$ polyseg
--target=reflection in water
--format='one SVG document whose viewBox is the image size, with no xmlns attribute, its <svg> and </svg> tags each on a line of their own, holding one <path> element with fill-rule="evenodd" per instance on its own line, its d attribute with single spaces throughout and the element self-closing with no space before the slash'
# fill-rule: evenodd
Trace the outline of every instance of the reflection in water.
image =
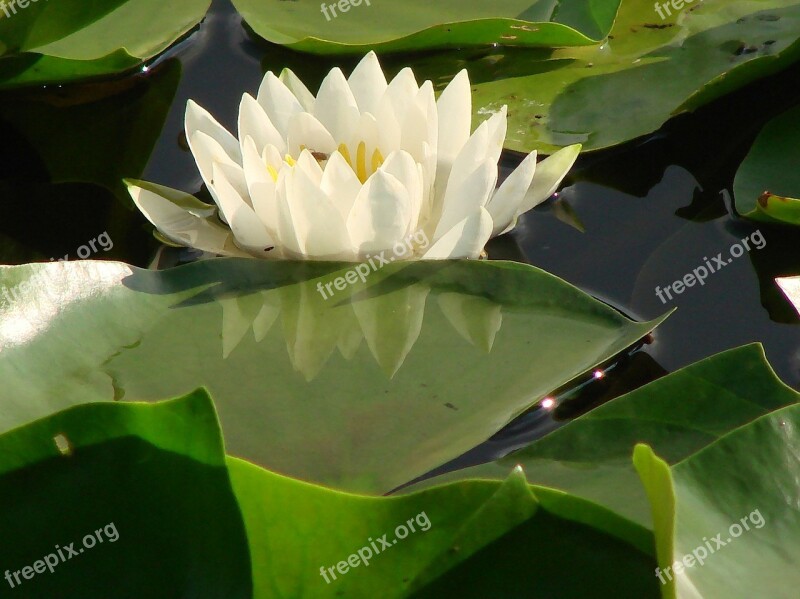
<svg viewBox="0 0 800 599">
<path fill-rule="evenodd" d="M 262 342 L 279 319 L 292 367 L 310 382 L 316 377 L 337 349 L 345 360 L 351 362 L 364 340 L 372 356 L 386 375 L 391 379 L 398 372 L 421 333 L 430 287 L 423 283 L 404 284 L 398 289 L 377 292 L 358 282 L 346 289 L 347 296 L 325 299 L 318 291 L 319 285 L 337 278 L 343 270 L 320 278 L 239 296 L 218 298 L 222 311 L 222 359 L 228 359 L 252 328 L 256 343 Z M 502 324 L 501 306 L 487 298 L 451 291 L 438 294 L 436 302 L 445 318 L 462 339 L 488 353 Z"/>
</svg>

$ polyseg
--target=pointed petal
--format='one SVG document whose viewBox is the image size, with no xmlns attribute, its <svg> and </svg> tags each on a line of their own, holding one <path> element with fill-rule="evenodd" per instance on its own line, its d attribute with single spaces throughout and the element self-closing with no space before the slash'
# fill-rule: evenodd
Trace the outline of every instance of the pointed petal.
<svg viewBox="0 0 800 599">
<path fill-rule="evenodd" d="M 314 96 L 292 70 L 288 68 L 284 68 L 279 77 L 279 78 L 295 96 L 303 108 L 307 112 L 313 112 L 315 100 Z"/>
<path fill-rule="evenodd" d="M 409 192 L 395 177 L 379 169 L 365 183 L 355 201 L 347 222 L 347 228 L 359 254 L 364 255 L 388 249 L 396 242 L 404 239 L 409 233 L 412 212 Z"/>
<path fill-rule="evenodd" d="M 434 233 L 433 240 L 437 240 L 450 230 L 458 223 L 476 212 L 487 203 L 495 187 L 498 175 L 496 163 L 489 159 L 487 159 L 473 171 L 463 178 L 456 178 L 456 169 L 455 168 L 445 196 L 442 213 Z"/>
<path fill-rule="evenodd" d="M 530 186 L 535 174 L 536 168 L 537 151 L 533 151 L 522 162 L 505 180 L 490 199 L 486 207 L 492 218 L 494 224 L 492 233 L 493 237 L 505 230 L 515 219 L 525 195 Z"/>
<path fill-rule="evenodd" d="M 564 148 L 549 156 L 539 163 L 532 183 L 520 207 L 518 214 L 526 212 L 550 197 L 557 189 L 563 179 L 572 167 L 578 156 L 582 147 L 579 143 Z"/>
<path fill-rule="evenodd" d="M 353 205 L 362 187 L 361 183 L 353 170 L 343 157 L 340 152 L 336 151 L 330 157 L 325 167 L 320 187 L 339 212 L 342 218 L 346 221 L 349 216 Z"/>
<path fill-rule="evenodd" d="M 394 176 L 408 191 L 411 209 L 409 229 L 413 231 L 417 229 L 423 200 L 423 182 L 421 169 L 409 153 L 402 151 L 397 151 L 390 154 L 386 159 L 380 170 Z"/>
<path fill-rule="evenodd" d="M 251 202 L 255 213 L 266 227 L 271 237 L 276 239 L 277 223 L 276 182 L 269 173 L 265 162 L 256 149 L 255 142 L 248 136 L 245 140 L 243 147 L 243 156 L 244 170 Z"/>
<path fill-rule="evenodd" d="M 187 140 L 194 154 L 194 150 L 191 146 L 191 140 L 197 132 L 201 132 L 215 140 L 233 162 L 241 164 L 241 153 L 239 144 L 235 137 L 226 129 L 206 110 L 190 99 L 187 103 L 185 115 L 185 132 Z"/>
<path fill-rule="evenodd" d="M 282 152 L 286 152 L 285 141 L 268 117 L 262 106 L 249 94 L 244 94 L 240 103 L 238 122 L 239 139 L 243 149 L 244 139 L 248 136 L 252 137 L 260 153 L 268 145 L 274 145 Z"/>
<path fill-rule="evenodd" d="M 291 175 L 292 183 L 288 188 L 288 197 L 281 209 L 288 212 L 288 219 L 284 219 L 282 223 L 285 227 L 290 221 L 305 258 L 325 260 L 350 260 L 356 255 L 345 225 L 345 221 L 327 196 L 305 171 L 296 167 Z"/>
<path fill-rule="evenodd" d="M 357 103 L 347 82 L 341 70 L 337 67 L 331 70 L 324 79 L 320 87 L 314 109 L 314 115 L 331 134 L 338 143 L 347 142 L 350 138 L 358 123 L 360 115 Z"/>
<path fill-rule="evenodd" d="M 477 258 L 490 238 L 492 230 L 492 220 L 486 209 L 481 207 L 480 209 L 456 225 L 439 238 L 427 251 L 423 256 L 423 259 L 438 259 Z"/>
<path fill-rule="evenodd" d="M 267 254 L 274 249 L 275 243 L 254 211 L 241 197 L 228 178 L 228 172 L 224 165 L 214 163 L 213 168 L 213 179 L 221 209 L 234 235 L 238 245 L 249 252 L 259 257 L 271 257 Z"/>
<path fill-rule="evenodd" d="M 336 150 L 338 146 L 331 135 L 318 119 L 311 114 L 305 112 L 294 115 L 290 120 L 287 137 L 288 143 L 288 153 L 292 156 L 298 156 L 305 147 L 311 151 L 330 154 Z"/>
<path fill-rule="evenodd" d="M 262 107 L 282 138 L 286 139 L 290 118 L 296 114 L 304 111 L 302 106 L 295 96 L 284 83 L 277 78 L 272 72 L 268 72 L 264 78 L 258 92 L 257 101 Z"/>
<path fill-rule="evenodd" d="M 166 187 L 143 181 L 133 180 L 124 180 L 134 202 L 143 215 L 168 239 L 183 246 L 223 255 L 246 255 L 233 244 L 231 231 L 215 218 L 216 208 L 208 205 L 188 194 Z"/>
<path fill-rule="evenodd" d="M 374 51 L 370 51 L 359 63 L 348 78 L 348 82 L 361 113 L 369 112 L 374 115 L 377 110 L 379 101 L 383 96 L 388 86 L 385 76 Z"/>
<path fill-rule="evenodd" d="M 188 140 L 191 149 L 202 178 L 213 198 L 218 203 L 216 192 L 213 185 L 213 163 L 225 164 L 233 168 L 240 168 L 238 163 L 233 161 L 225 150 L 218 141 L 203 131 L 196 131 Z"/>
<path fill-rule="evenodd" d="M 438 127 L 439 135 L 438 153 L 440 162 L 452 163 L 470 137 L 470 131 L 472 115 L 472 107 L 470 83 L 467 71 L 464 69 L 451 81 L 439 97 L 437 104 L 439 119 Z"/>
</svg>

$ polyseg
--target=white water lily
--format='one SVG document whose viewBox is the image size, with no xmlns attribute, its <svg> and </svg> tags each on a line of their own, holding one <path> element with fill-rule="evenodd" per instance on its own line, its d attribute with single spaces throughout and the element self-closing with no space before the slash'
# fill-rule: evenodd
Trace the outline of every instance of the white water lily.
<svg viewBox="0 0 800 599">
<path fill-rule="evenodd" d="M 370 51 L 347 79 L 337 67 L 324 78 L 316 98 L 288 68 L 279 77 L 267 72 L 256 97 L 245 93 L 240 104 L 237 139 L 193 100 L 187 106 L 185 126 L 187 138 L 202 177 L 216 205 L 212 207 L 182 192 L 145 182 L 125 181 L 137 206 L 168 241 L 222 255 L 247 255 L 270 258 L 356 261 L 389 249 L 422 232 L 428 243 L 404 254 L 407 259 L 477 258 L 490 238 L 512 229 L 520 215 L 551 196 L 576 159 L 581 145 L 568 146 L 537 164 L 536 151 L 527 156 L 497 189 L 498 163 L 506 134 L 506 106 L 470 133 L 472 110 L 470 84 L 466 70 L 461 71 L 436 100 L 431 81 L 418 85 L 410 68 L 405 68 L 388 84 L 375 54 Z"/>
</svg>

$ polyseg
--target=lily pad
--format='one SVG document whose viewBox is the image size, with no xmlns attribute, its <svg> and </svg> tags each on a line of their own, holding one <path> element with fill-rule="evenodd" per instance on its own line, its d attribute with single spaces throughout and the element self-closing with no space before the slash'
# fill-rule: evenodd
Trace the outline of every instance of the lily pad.
<svg viewBox="0 0 800 599">
<path fill-rule="evenodd" d="M 0 88 L 70 81 L 123 72 L 162 52 L 201 21 L 210 5 L 210 0 L 181 0 L 167 4 L 158 0 L 113 0 L 89 3 L 84 0 L 61 0 L 52 3 L 42 0 L 23 7 L 7 2 L 8 14 L 0 14 Z"/>
<path fill-rule="evenodd" d="M 433 4 L 425 0 L 407 0 L 401 3 L 385 0 L 349 0 L 330 4 L 304 0 L 293 2 L 278 0 L 232 0 L 250 27 L 263 38 L 299 51 L 321 54 L 362 54 L 371 49 L 380 52 L 400 52 L 486 45 L 498 43 L 509 46 L 566 46 L 590 44 L 605 38 L 611 28 L 621 0 L 602 0 L 591 2 L 580 0 L 506 0 L 502 4 L 485 2 L 481 0 L 439 0 Z"/>
<path fill-rule="evenodd" d="M 75 407 L 0 436 L 0 562 L 6 575 L 4 595 L 24 598 L 77 597 L 84 599 L 105 599 L 109 597 L 224 597 L 247 599 L 253 596 L 246 534 L 226 468 L 219 428 L 209 396 L 200 390 L 184 398 L 156 404 L 95 404 Z"/>
<path fill-rule="evenodd" d="M 798 459 L 800 448 L 800 405 L 796 404 L 773 412 L 729 433 L 708 447 L 671 467 L 647 446 L 636 447 L 635 461 L 653 506 L 655 529 L 665 599 L 690 596 L 699 599 L 740 596 L 759 596 L 783 599 L 795 598 L 800 580 L 800 525 Z"/>
<path fill-rule="evenodd" d="M 645 443 L 670 464 L 678 463 L 706 447 L 731 431 L 773 411 L 800 402 L 800 395 L 780 381 L 770 367 L 759 344 L 753 344 L 722 353 L 687 367 L 599 407 L 526 447 L 492 463 L 465 469 L 428 480 L 410 490 L 455 480 L 479 478 L 503 479 L 514 466 L 522 464 L 531 482 L 558 488 L 601 504 L 646 527 L 652 527 L 650 507 L 631 461 L 632 452 L 637 443 Z"/>
<path fill-rule="evenodd" d="M 652 537 L 642 529 L 600 507 L 553 490 L 528 486 L 520 469 L 513 472 L 504 482 L 466 481 L 396 498 L 365 497 L 347 494 L 285 478 L 237 459 L 229 459 L 229 468 L 248 531 L 254 568 L 254 598 L 291 597 L 301 598 L 350 597 L 482 597 L 493 596 L 540 597 L 544 588 L 559 588 L 559 598 L 584 597 L 586 585 L 591 585 L 594 597 L 658 597 L 658 584 L 653 578 Z M 576 567 L 585 572 L 580 581 L 569 582 Z M 510 581 L 515 593 L 500 593 Z"/>
<path fill-rule="evenodd" d="M 800 225 L 800 171 L 796 168 L 800 161 L 800 106 L 797 106 L 769 122 L 760 132 L 748 154 L 737 171 L 734 183 L 735 208 L 741 215 L 757 221 Z"/>
<path fill-rule="evenodd" d="M 0 424 L 2 431 L 82 402 L 121 400 L 158 400 L 206 385 L 215 397 L 229 451 L 278 472 L 340 488 L 383 494 L 471 449 L 548 394 L 634 344 L 661 322 L 635 323 L 559 279 L 530 266 L 508 262 L 458 261 L 392 263 L 353 284 L 344 283 L 356 264 L 274 262 L 243 259 L 215 259 L 155 273 L 116 263 L 66 262 L 0 268 L 0 400 L 4 406 Z M 334 296 L 318 292 L 328 286 Z"/>
<path fill-rule="evenodd" d="M 535 50 L 495 49 L 481 60 L 484 66 L 472 73 L 476 122 L 485 119 L 485 114 L 509 105 L 506 148 L 526 152 L 536 149 L 547 152 L 575 143 L 582 143 L 584 151 L 605 148 L 651 133 L 675 115 L 692 110 L 744 85 L 785 68 L 800 56 L 800 2 L 781 0 L 711 0 L 689 4 L 662 20 L 655 11 L 653 0 L 625 0 L 607 41 L 600 46 L 558 49 L 544 56 Z M 422 58 L 429 67 L 424 75 L 435 77 L 453 71 L 461 56 Z"/>
</svg>

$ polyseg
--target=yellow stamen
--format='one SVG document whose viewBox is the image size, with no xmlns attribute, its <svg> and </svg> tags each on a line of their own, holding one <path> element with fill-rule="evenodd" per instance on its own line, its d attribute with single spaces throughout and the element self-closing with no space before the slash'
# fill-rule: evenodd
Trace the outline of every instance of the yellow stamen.
<svg viewBox="0 0 800 599">
<path fill-rule="evenodd" d="M 371 168 L 372 172 L 377 171 L 384 162 L 384 157 L 378 149 L 375 149 L 372 156 L 372 161 Z"/>
<path fill-rule="evenodd" d="M 338 150 L 343 157 L 346 161 L 351 167 L 353 166 L 349 150 L 346 144 L 343 143 L 339 145 Z"/>
<path fill-rule="evenodd" d="M 286 154 L 284 159 L 286 163 L 290 166 L 295 166 L 296 162 L 289 154 Z"/>
<path fill-rule="evenodd" d="M 367 179 L 366 166 L 366 145 L 363 141 L 359 143 L 357 150 L 357 164 L 356 173 L 359 179 L 363 183 L 365 183 Z"/>
<path fill-rule="evenodd" d="M 278 172 L 273 166 L 269 165 L 267 165 L 267 169 L 273 181 L 273 182 L 277 182 L 278 176 Z"/>
</svg>

